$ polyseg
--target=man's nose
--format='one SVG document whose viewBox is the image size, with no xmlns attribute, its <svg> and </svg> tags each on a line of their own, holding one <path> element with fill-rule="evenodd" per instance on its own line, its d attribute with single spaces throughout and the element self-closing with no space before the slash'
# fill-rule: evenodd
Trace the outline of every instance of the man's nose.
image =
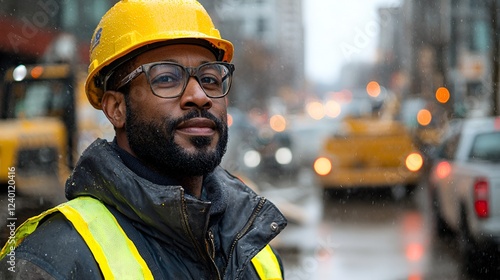
<svg viewBox="0 0 500 280">
<path fill-rule="evenodd" d="M 181 107 L 186 108 L 192 107 L 203 108 L 207 109 L 212 107 L 212 102 L 211 98 L 206 95 L 203 89 L 198 81 L 195 77 L 190 77 L 187 84 L 183 94 L 181 97 Z"/>
</svg>

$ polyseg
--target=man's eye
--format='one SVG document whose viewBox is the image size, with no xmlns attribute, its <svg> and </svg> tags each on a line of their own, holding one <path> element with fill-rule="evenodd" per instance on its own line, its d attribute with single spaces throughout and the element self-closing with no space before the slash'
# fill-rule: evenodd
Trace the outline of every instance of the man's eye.
<svg viewBox="0 0 500 280">
<path fill-rule="evenodd" d="M 221 83 L 220 79 L 214 76 L 204 76 L 200 78 L 201 83 L 203 83 L 205 85 L 210 85 L 217 86 Z"/>
<path fill-rule="evenodd" d="M 180 82 L 180 78 L 175 75 L 169 74 L 161 74 L 157 76 L 156 76 L 151 79 L 151 85 L 161 87 L 166 87 L 175 86 Z"/>
</svg>

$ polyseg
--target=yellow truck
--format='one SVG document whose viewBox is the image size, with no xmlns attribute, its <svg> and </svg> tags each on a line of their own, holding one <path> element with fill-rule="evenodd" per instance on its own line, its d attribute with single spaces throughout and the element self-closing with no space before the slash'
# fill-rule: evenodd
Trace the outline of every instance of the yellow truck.
<svg viewBox="0 0 500 280">
<path fill-rule="evenodd" d="M 347 116 L 342 120 L 339 130 L 327 137 L 314 164 L 314 170 L 320 185 L 326 190 L 338 188 L 369 187 L 403 187 L 410 189 L 418 183 L 423 164 L 423 157 L 407 128 L 401 122 L 390 117 L 381 117 L 378 113 L 374 115 L 353 117 Z"/>
<path fill-rule="evenodd" d="M 38 65 L 20 65 L 6 71 L 0 98 L 0 184 L 10 188 L 15 181 L 15 189 L 23 194 L 36 195 L 58 202 L 64 199 L 64 182 L 82 150 L 88 143 L 97 137 L 106 138 L 112 129 L 107 125 L 101 112 L 93 109 L 86 100 L 83 85 L 85 77 L 85 71 L 80 71 L 68 64 L 40 64 Z"/>
</svg>

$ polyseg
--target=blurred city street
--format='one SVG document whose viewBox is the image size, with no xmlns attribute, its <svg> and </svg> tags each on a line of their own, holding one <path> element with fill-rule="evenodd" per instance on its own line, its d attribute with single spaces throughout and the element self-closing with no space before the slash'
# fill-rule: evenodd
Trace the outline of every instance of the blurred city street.
<svg viewBox="0 0 500 280">
<path fill-rule="evenodd" d="M 457 243 L 452 240 L 440 240 L 433 236 L 429 212 L 429 201 L 424 184 L 418 187 L 413 195 L 396 200 L 389 189 L 362 189 L 355 191 L 346 191 L 333 195 L 323 195 L 316 186 L 311 175 L 304 171 L 294 187 L 288 182 L 284 182 L 283 191 L 274 191 L 266 193 L 270 199 L 277 202 L 278 206 L 285 205 L 283 209 L 286 215 L 290 209 L 294 218 L 275 243 L 283 257 L 286 274 L 286 279 L 406 279 L 410 280 L 425 279 L 475 279 L 471 276 L 463 274 L 457 254 Z M 288 209 L 283 201 L 294 201 L 295 208 Z M 483 275 L 476 279 L 483 279 L 488 276 Z"/>
</svg>

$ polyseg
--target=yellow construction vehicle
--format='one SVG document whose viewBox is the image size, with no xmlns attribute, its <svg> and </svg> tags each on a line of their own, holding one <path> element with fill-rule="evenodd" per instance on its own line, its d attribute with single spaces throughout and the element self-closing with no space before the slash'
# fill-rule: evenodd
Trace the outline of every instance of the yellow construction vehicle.
<svg viewBox="0 0 500 280">
<path fill-rule="evenodd" d="M 85 71 L 77 69 L 69 64 L 41 64 L 37 65 L 20 65 L 6 71 L 0 98 L 0 184 L 12 186 L 13 170 L 15 170 L 15 188 L 21 193 L 40 196 L 57 201 L 64 200 L 64 182 L 82 149 L 97 137 L 106 138 L 112 129 L 107 126 L 101 111 L 93 109 L 86 99 L 84 91 Z"/>
<path fill-rule="evenodd" d="M 399 104 L 397 99 L 386 98 L 381 110 L 368 115 L 346 116 L 341 122 L 340 128 L 333 134 L 327 137 L 314 164 L 314 169 L 319 183 L 325 190 L 335 188 L 372 187 L 403 187 L 414 186 L 418 183 L 424 159 L 406 126 L 394 116 Z"/>
</svg>

